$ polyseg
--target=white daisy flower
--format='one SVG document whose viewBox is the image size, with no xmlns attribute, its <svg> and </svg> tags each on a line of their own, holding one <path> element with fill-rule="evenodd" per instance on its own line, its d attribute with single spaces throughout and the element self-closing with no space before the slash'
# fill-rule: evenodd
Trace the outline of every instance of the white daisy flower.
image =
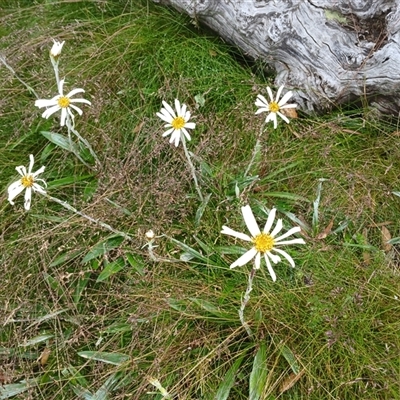
<svg viewBox="0 0 400 400">
<path fill-rule="evenodd" d="M 58 41 L 53 39 L 53 45 L 50 51 L 50 56 L 56 59 L 60 56 L 62 48 L 65 42 L 66 41 L 60 42 Z"/>
<path fill-rule="evenodd" d="M 255 257 L 255 269 L 260 269 L 261 257 L 263 253 L 267 267 L 273 281 L 276 281 L 276 275 L 272 267 L 270 260 L 275 264 L 281 261 L 280 255 L 287 259 L 291 266 L 295 267 L 294 261 L 290 255 L 278 247 L 283 245 L 294 244 L 305 244 L 304 240 L 299 238 L 288 240 L 282 240 L 301 230 L 300 227 L 295 227 L 277 238 L 276 235 L 283 229 L 282 219 L 278 219 L 275 227 L 270 233 L 276 214 L 276 210 L 274 207 L 269 214 L 263 232 L 261 232 L 249 205 L 242 207 L 243 217 L 251 236 L 246 234 L 237 232 L 223 225 L 221 233 L 233 236 L 240 239 L 253 243 L 253 247 L 232 264 L 230 266 L 231 269 L 236 267 L 245 265 Z M 278 253 L 279 255 L 273 254 L 272 251 Z"/>
<path fill-rule="evenodd" d="M 32 174 L 32 170 L 34 163 L 34 158 L 32 154 L 28 157 L 30 157 L 30 162 L 29 167 L 27 172 L 25 166 L 20 166 L 16 167 L 17 172 L 22 176 L 19 180 L 11 184 L 8 188 L 8 200 L 12 206 L 14 204 L 13 199 L 25 190 L 25 201 L 24 206 L 26 210 L 29 210 L 31 205 L 32 190 L 39 193 L 46 194 L 45 189 L 36 182 L 41 181 L 46 187 L 47 185 L 43 179 L 39 179 L 36 177 L 44 171 L 45 167 L 43 166 L 38 170 Z"/>
<path fill-rule="evenodd" d="M 67 113 L 73 120 L 74 116 L 71 109 L 75 110 L 80 116 L 83 113 L 81 109 L 72 103 L 83 103 L 91 105 L 90 101 L 83 99 L 71 99 L 71 97 L 78 93 L 83 93 L 85 89 L 78 88 L 71 91 L 66 95 L 63 94 L 64 79 L 59 81 L 59 94 L 48 100 L 46 99 L 40 99 L 35 101 L 35 106 L 40 108 L 45 107 L 50 107 L 43 112 L 42 117 L 47 119 L 51 115 L 61 110 L 61 118 L 60 125 L 64 127 L 67 116 Z"/>
<path fill-rule="evenodd" d="M 267 87 L 267 91 L 271 101 L 267 101 L 265 97 L 259 94 L 255 103 L 255 105 L 259 108 L 255 114 L 258 114 L 264 112 L 269 112 L 266 118 L 265 122 L 273 121 L 275 130 L 277 127 L 277 114 L 287 123 L 289 123 L 289 120 L 280 110 L 288 108 L 296 108 L 298 104 L 286 104 L 288 100 L 292 97 L 293 93 L 290 91 L 283 96 L 281 100 L 279 100 L 281 94 L 284 86 L 280 86 L 275 99 L 274 98 L 270 87 Z"/>
<path fill-rule="evenodd" d="M 164 127 L 169 129 L 163 133 L 163 137 L 167 136 L 171 134 L 170 143 L 174 142 L 177 147 L 180 140 L 185 140 L 185 138 L 190 141 L 191 139 L 187 129 L 195 129 L 195 123 L 189 121 L 191 114 L 187 109 L 187 106 L 184 104 L 180 104 L 179 100 L 175 99 L 175 103 L 176 113 L 169 104 L 164 101 L 162 101 L 164 108 L 161 108 L 161 111 L 156 113 L 158 117 L 168 123 Z"/>
</svg>

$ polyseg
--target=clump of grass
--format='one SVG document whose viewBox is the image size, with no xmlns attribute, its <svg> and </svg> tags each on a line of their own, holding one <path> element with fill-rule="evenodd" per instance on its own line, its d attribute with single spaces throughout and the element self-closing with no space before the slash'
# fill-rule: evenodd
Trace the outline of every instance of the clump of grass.
<svg viewBox="0 0 400 400">
<path fill-rule="evenodd" d="M 303 117 L 273 130 L 264 126 L 259 152 L 247 176 L 243 176 L 265 117 L 254 116 L 255 95 L 266 85 L 265 76 L 256 76 L 230 46 L 193 26 L 188 18 L 149 2 L 19 2 L 19 8 L 6 0 L 1 17 L 0 50 L 14 70 L 45 99 L 56 89 L 47 54 L 54 38 L 65 41 L 59 73 L 72 86 L 84 87 L 92 105 L 79 120 L 80 130 L 101 159 L 101 168 L 93 171 L 40 135 L 40 131 L 58 130 L 56 119 L 42 120 L 31 95 L 5 68 L 1 77 L 0 182 L 4 189 L 14 180 L 15 166 L 24 164 L 31 153 L 47 167 L 45 173 L 51 194 L 134 237 L 132 242 L 125 241 L 36 195 L 31 212 L 25 213 L 20 204 L 12 209 L 3 194 L 0 206 L 0 256 L 3 308 L 0 336 L 0 398 L 15 384 L 21 398 L 109 398 L 162 399 L 162 393 L 149 381 L 156 378 L 171 397 L 180 399 L 249 398 L 250 391 L 255 398 L 395 398 L 398 390 L 399 350 L 399 248 L 386 242 L 400 235 L 398 221 L 400 202 L 391 192 L 398 190 L 399 155 L 397 123 L 376 121 L 363 110 L 337 111 L 323 117 Z M 278 281 L 274 283 L 262 268 L 255 277 L 251 299 L 244 311 L 255 337 L 249 338 L 237 317 L 250 266 L 229 271 L 233 251 L 219 234 L 222 225 L 243 228 L 239 206 L 251 202 L 258 220 L 265 220 L 265 210 L 275 206 L 288 225 L 296 218 L 305 228 L 307 245 L 294 251 L 295 270 L 282 263 L 276 266 Z M 162 125 L 155 115 L 164 100 L 170 102 L 177 98 L 189 105 L 197 125 L 188 146 L 200 177 L 201 189 L 212 195 L 197 225 L 194 219 L 199 206 L 184 154 L 162 138 Z M 145 232 L 151 228 L 155 231 L 154 258 L 149 257 Z M 314 204 L 320 177 L 324 179 L 316 224 Z"/>
</svg>

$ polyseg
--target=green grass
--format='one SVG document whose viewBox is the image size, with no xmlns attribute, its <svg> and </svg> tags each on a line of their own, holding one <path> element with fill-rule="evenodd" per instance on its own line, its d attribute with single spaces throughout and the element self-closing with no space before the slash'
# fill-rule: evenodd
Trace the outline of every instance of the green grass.
<svg viewBox="0 0 400 400">
<path fill-rule="evenodd" d="M 252 399 L 397 399 L 399 391 L 400 254 L 398 245 L 387 245 L 386 240 L 400 236 L 400 199 L 391 193 L 400 190 L 398 179 L 400 159 L 398 120 L 377 120 L 369 110 L 350 106 L 320 117 L 303 114 L 274 130 L 264 124 L 264 116 L 255 116 L 254 99 L 273 81 L 226 43 L 195 26 L 189 18 L 147 1 L 34 1 L 3 1 L 0 11 L 0 52 L 20 77 L 44 99 L 57 93 L 48 54 L 53 38 L 66 41 L 60 61 L 60 75 L 66 78 L 66 90 L 81 86 L 93 106 L 83 106 L 84 115 L 76 118 L 76 127 L 97 153 L 101 163 L 91 168 L 82 164 L 74 155 L 49 142 L 40 131 L 65 133 L 54 116 L 45 121 L 34 104 L 35 97 L 2 65 L 0 83 L 0 180 L 3 191 L 0 206 L 0 271 L 1 275 L 0 384 L 0 400 L 20 383 L 19 399 L 145 399 L 163 398 L 148 378 L 157 378 L 174 399 L 248 399 L 254 380 L 260 379 L 260 390 Z M 249 338 L 237 314 L 246 285 L 251 264 L 230 271 L 229 266 L 237 257 L 231 246 L 243 244 L 219 233 L 223 225 L 245 232 L 239 206 L 250 203 L 260 224 L 266 223 L 266 210 L 276 206 L 287 230 L 293 224 L 293 214 L 306 226 L 306 245 L 289 248 L 297 266 L 292 270 L 285 261 L 274 267 L 279 280 L 273 283 L 265 267 L 257 272 L 245 317 L 255 335 Z M 199 203 L 182 147 L 174 148 L 162 135 L 162 123 L 155 114 L 164 100 L 171 102 L 176 98 L 187 104 L 197 125 L 188 146 L 194 158 L 203 194 L 212 194 L 200 221 L 195 221 Z M 28 164 L 28 154 L 35 154 L 37 168 L 44 164 L 49 194 L 133 237 L 133 241 L 126 241 L 35 193 L 30 213 L 23 210 L 23 196 L 18 196 L 14 208 L 7 202 L 6 187 L 17 179 L 15 166 Z M 313 221 L 313 207 L 319 179 L 324 177 L 317 226 Z M 156 234 L 155 262 L 147 251 L 145 232 L 152 228 Z M 261 128 L 261 149 L 247 177 L 243 177 Z M 196 104 L 197 95 L 205 98 L 203 107 Z M 103 273 L 114 268 L 119 271 L 108 277 Z"/>
</svg>

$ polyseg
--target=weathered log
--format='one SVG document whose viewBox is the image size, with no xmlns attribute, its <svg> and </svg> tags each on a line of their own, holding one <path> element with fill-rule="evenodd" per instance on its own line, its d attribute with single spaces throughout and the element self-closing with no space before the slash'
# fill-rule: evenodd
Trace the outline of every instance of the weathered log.
<svg viewBox="0 0 400 400">
<path fill-rule="evenodd" d="M 155 2 L 172 6 L 211 28 L 224 39 L 238 46 L 249 57 L 265 61 L 268 66 L 276 70 L 275 86 L 283 85 L 294 90 L 294 99 L 304 111 L 323 111 L 350 101 L 362 99 L 382 112 L 398 115 L 400 108 L 400 0 L 154 0 Z"/>
</svg>

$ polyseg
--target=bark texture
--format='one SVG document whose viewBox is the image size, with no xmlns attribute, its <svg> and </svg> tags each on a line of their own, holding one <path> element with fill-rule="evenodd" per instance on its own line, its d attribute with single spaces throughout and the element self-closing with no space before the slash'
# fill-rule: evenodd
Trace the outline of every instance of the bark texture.
<svg viewBox="0 0 400 400">
<path fill-rule="evenodd" d="M 349 101 L 363 99 L 382 112 L 398 115 L 400 108 L 400 0 L 154 0 L 155 2 L 172 6 L 211 28 L 226 40 L 238 46 L 249 56 L 255 59 L 261 59 L 277 71 L 275 85 L 283 85 L 294 90 L 296 103 L 305 111 L 323 111 Z"/>
</svg>

